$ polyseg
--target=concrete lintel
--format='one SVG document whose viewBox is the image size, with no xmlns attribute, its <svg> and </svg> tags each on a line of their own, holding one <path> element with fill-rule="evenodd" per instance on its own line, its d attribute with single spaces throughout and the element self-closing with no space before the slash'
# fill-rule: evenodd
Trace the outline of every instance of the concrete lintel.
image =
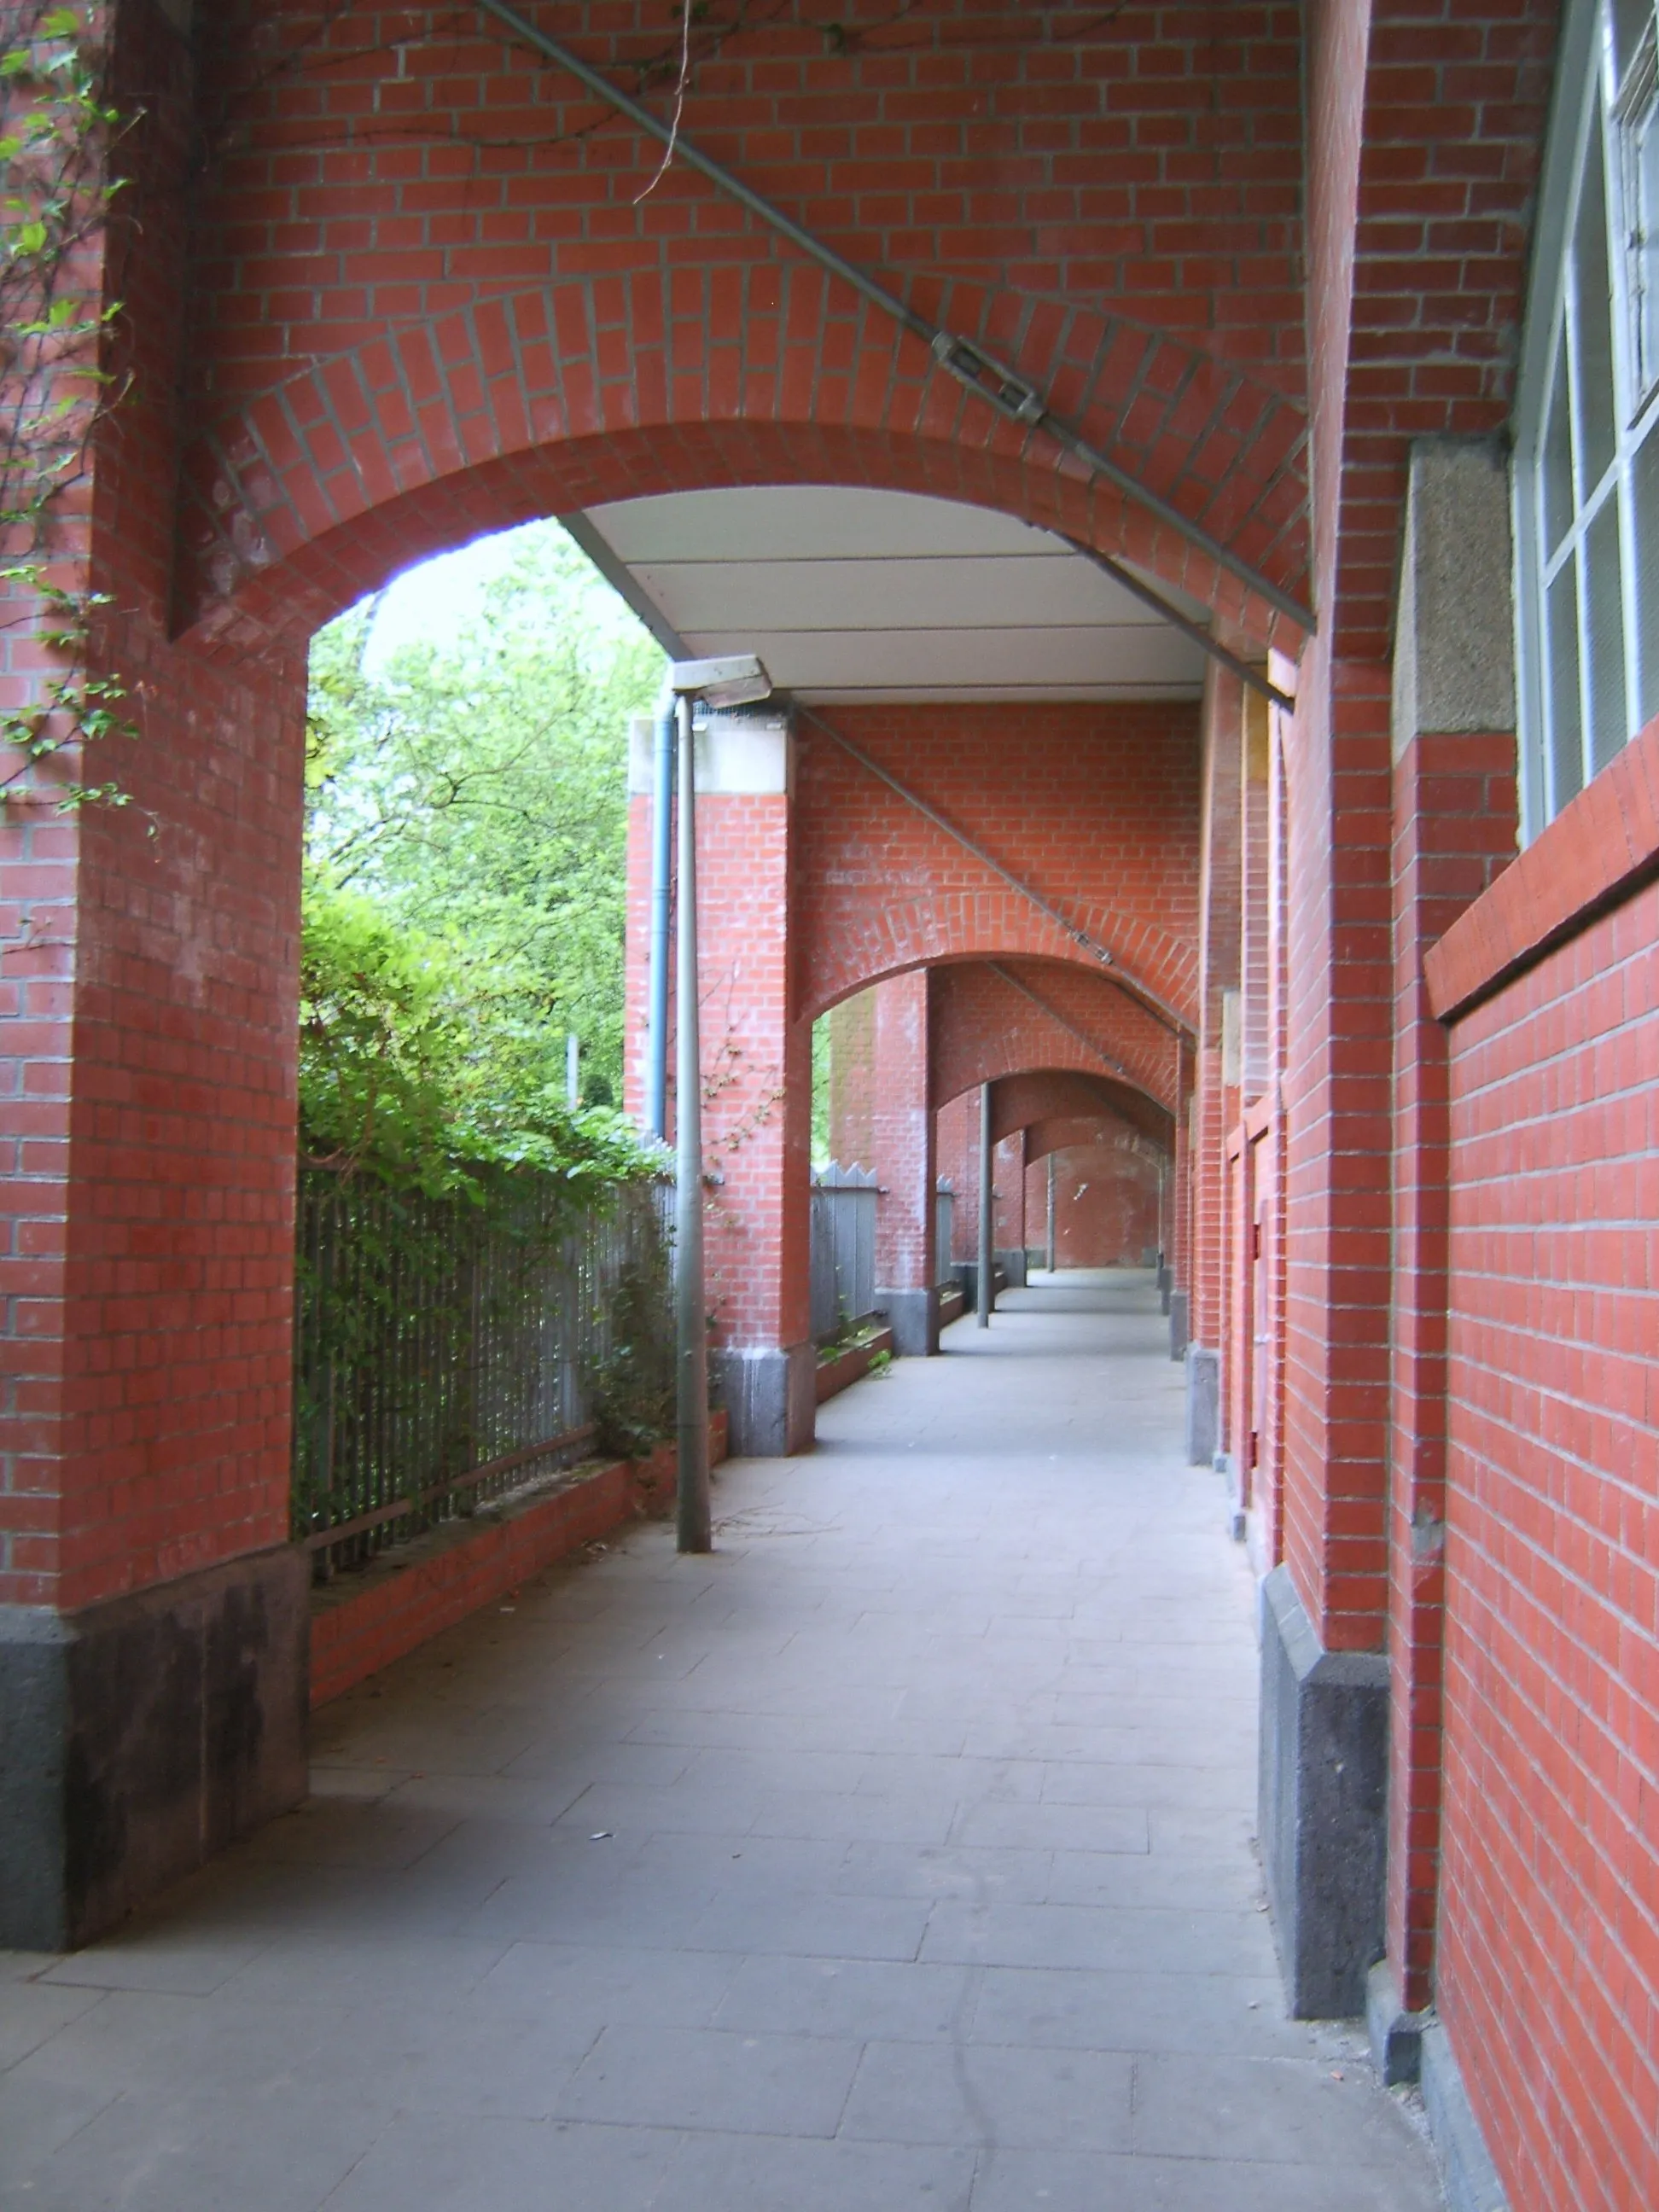
<svg viewBox="0 0 1659 2212">
<path fill-rule="evenodd" d="M 1513 731 L 1516 722 L 1510 487 L 1507 458 L 1497 441 L 1483 439 L 1423 439 L 1412 447 L 1394 657 L 1393 733 L 1396 761 L 1419 734 Z"/>
<path fill-rule="evenodd" d="M 817 1396 L 817 1348 L 809 1342 L 789 1347 L 728 1348 L 711 1354 L 711 1363 L 719 1373 L 729 1422 L 730 1450 L 736 1456 L 788 1457 L 811 1449 L 814 1438 Z"/>
<path fill-rule="evenodd" d="M 876 1310 L 886 1316 L 892 1333 L 895 1355 L 900 1357 L 930 1357 L 938 1353 L 939 1347 L 939 1289 L 899 1289 L 878 1286 L 875 1292 Z"/>
<path fill-rule="evenodd" d="M 1364 2013 L 1368 1970 L 1382 1954 L 1388 1750 L 1388 1660 L 1380 1653 L 1326 1651 L 1283 1564 L 1262 1584 L 1259 1826 L 1268 1894 L 1291 2012 L 1297 2018 L 1355 2018 Z"/>
<path fill-rule="evenodd" d="M 1220 1354 L 1218 1350 L 1189 1342 L 1185 1350 L 1186 1411 L 1185 1431 L 1188 1464 L 1194 1466 L 1213 1466 L 1219 1443 Z"/>
<path fill-rule="evenodd" d="M 1509 2212 L 1508 2200 L 1469 2100 L 1444 2025 L 1431 2017 L 1421 2032 L 1420 2082 L 1429 2125 L 1442 2169 L 1448 2212 Z"/>
<path fill-rule="evenodd" d="M 61 1616 L 35 1607 L 0 1607 L 0 1946 L 58 1952 L 87 1943 L 237 1838 L 298 1802 L 307 1790 L 309 1567 L 304 1554 L 285 1545 Z"/>
<path fill-rule="evenodd" d="M 787 795 L 793 790 L 794 743 L 787 717 L 775 710 L 748 715 L 716 714 L 697 726 L 695 738 L 697 792 L 699 795 Z M 654 726 L 648 718 L 636 718 L 630 723 L 628 787 L 630 795 L 649 794 L 653 786 Z"/>
</svg>

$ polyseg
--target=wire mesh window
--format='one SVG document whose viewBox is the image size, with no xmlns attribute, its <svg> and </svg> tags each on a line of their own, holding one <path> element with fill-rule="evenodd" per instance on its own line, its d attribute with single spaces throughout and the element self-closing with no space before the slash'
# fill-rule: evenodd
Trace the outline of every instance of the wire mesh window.
<svg viewBox="0 0 1659 2212">
<path fill-rule="evenodd" d="M 1549 149 L 1517 421 L 1516 516 L 1526 830 L 1532 837 L 1659 711 L 1659 23 L 1654 0 L 1575 0 L 1562 43 L 1559 88 Z"/>
</svg>

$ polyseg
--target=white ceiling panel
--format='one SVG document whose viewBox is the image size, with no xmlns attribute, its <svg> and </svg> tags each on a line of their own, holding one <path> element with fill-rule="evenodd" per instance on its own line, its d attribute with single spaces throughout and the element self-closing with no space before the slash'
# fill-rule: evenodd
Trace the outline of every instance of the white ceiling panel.
<svg viewBox="0 0 1659 2212">
<path fill-rule="evenodd" d="M 830 684 L 844 691 L 931 686 L 956 694 L 988 686 L 1000 690 L 1105 686 L 1118 693 L 1140 684 L 1163 690 L 1188 681 L 1186 642 L 1168 631 L 1027 628 L 1002 630 L 821 631 L 755 633 L 751 630 L 696 633 L 686 641 L 698 657 L 758 650 L 775 685 L 809 696 Z"/>
<path fill-rule="evenodd" d="M 998 510 L 908 494 L 834 486 L 782 486 L 717 489 L 645 498 L 591 508 L 588 514 L 624 561 L 670 560 L 762 561 L 810 556 L 829 558 L 902 556 L 939 553 L 1034 553 L 1061 559 L 1075 557 L 1060 541 Z"/>
<path fill-rule="evenodd" d="M 690 493 L 594 507 L 571 526 L 658 631 L 697 655 L 750 651 L 760 653 L 777 685 L 811 698 L 1197 697 L 1206 666 L 1202 650 L 1061 540 L 994 511 L 908 495 L 831 487 L 777 487 Z"/>
<path fill-rule="evenodd" d="M 1082 560 L 991 556 L 961 559 L 921 558 L 792 560 L 752 564 L 638 562 L 632 573 L 681 634 L 712 626 L 727 627 L 738 605 L 755 628 L 896 629 L 929 628 L 1117 626 L 1166 628 L 1104 573 Z"/>
</svg>

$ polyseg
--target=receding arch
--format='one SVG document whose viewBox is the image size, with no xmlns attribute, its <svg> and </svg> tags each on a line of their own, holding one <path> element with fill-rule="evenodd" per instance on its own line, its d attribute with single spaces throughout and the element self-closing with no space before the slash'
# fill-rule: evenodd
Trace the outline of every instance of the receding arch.
<svg viewBox="0 0 1659 2212">
<path fill-rule="evenodd" d="M 512 296 L 477 300 L 305 367 L 197 439 L 183 466 L 174 629 L 201 644 L 241 651 L 311 629 L 403 566 L 467 538 L 530 519 L 649 493 L 770 483 L 866 483 L 988 504 L 1132 561 L 1201 602 L 1237 633 L 1261 643 L 1286 635 L 1285 619 L 1182 537 L 939 373 L 925 349 L 807 266 L 774 262 L 606 278 L 574 277 Z M 979 284 L 942 287 L 941 319 L 1008 356 L 1129 472 L 1285 589 L 1301 590 L 1306 566 L 1305 416 L 1293 401 L 1183 337 L 1097 312 Z"/>
</svg>

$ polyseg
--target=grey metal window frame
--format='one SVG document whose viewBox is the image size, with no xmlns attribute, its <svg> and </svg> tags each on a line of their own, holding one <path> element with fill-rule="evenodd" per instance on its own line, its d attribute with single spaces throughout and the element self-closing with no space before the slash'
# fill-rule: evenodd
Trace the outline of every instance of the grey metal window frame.
<svg viewBox="0 0 1659 2212">
<path fill-rule="evenodd" d="M 1633 254 L 1659 254 L 1659 244 L 1635 234 L 1626 205 L 1632 181 L 1627 155 L 1631 115 L 1656 97 L 1651 68 L 1635 102 L 1631 95 L 1642 64 L 1640 45 L 1616 84 L 1613 34 L 1616 0 L 1569 0 L 1564 17 L 1528 291 L 1515 425 L 1515 577 L 1521 743 L 1522 842 L 1529 842 L 1659 708 L 1659 623 L 1650 615 L 1648 655 L 1643 656 L 1643 588 L 1659 592 L 1659 574 L 1642 575 L 1637 533 L 1637 469 L 1650 438 L 1659 441 L 1659 364 L 1641 362 Z M 1580 471 L 1586 445 L 1584 394 L 1577 387 L 1582 332 L 1571 276 L 1581 194 L 1592 162 L 1598 166 L 1607 204 L 1613 455 L 1590 483 Z M 1622 733 L 1596 757 L 1596 617 L 1588 557 L 1591 532 L 1610 509 L 1616 520 L 1620 564 L 1619 643 L 1624 704 Z M 1558 775 L 1548 594 L 1571 563 L 1577 740 L 1571 778 Z M 1571 518 L 1554 547 L 1546 542 L 1547 441 L 1556 380 L 1570 355 Z M 1654 10 L 1648 39 L 1659 41 L 1659 10 Z M 1645 460 L 1659 461 L 1657 441 Z"/>
</svg>

